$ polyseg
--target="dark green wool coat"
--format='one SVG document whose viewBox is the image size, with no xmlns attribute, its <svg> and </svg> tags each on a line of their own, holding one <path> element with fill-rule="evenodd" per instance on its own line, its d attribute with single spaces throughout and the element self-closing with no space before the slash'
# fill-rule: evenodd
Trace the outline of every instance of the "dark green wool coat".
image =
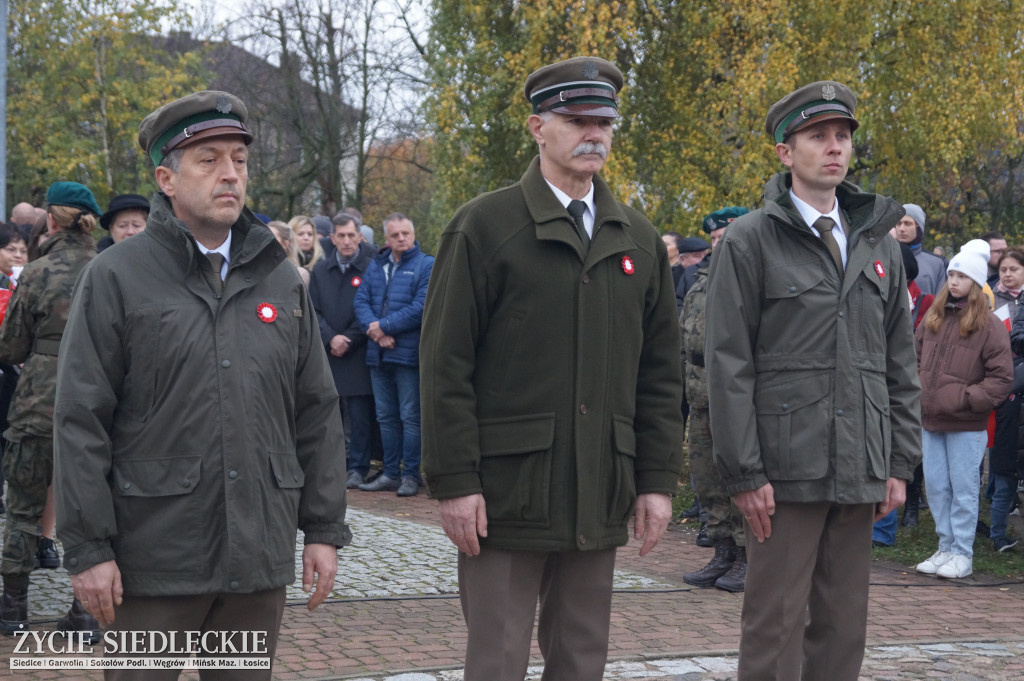
<svg viewBox="0 0 1024 681">
<path fill-rule="evenodd" d="M 431 496 L 441 499 L 483 493 L 489 523 L 486 547 L 523 550 L 584 550 L 609 548 L 627 543 L 627 521 L 638 493 L 674 493 L 682 463 L 681 385 L 675 300 L 667 254 L 659 235 L 641 214 L 615 201 L 604 182 L 595 176 L 596 231 L 585 259 L 572 220 L 541 176 L 538 157 L 516 185 L 478 197 L 458 210 L 442 236 L 428 292 L 420 347 L 423 466 Z"/>
</svg>

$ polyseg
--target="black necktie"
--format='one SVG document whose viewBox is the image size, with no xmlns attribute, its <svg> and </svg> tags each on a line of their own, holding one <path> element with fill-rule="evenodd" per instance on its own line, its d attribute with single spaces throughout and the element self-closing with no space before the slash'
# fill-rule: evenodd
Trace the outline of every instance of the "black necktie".
<svg viewBox="0 0 1024 681">
<path fill-rule="evenodd" d="M 839 272 L 842 273 L 844 269 L 841 250 L 832 232 L 835 222 L 830 218 L 825 216 L 821 216 L 813 223 L 813 227 L 819 232 L 821 240 L 830 253 Z"/>
<path fill-rule="evenodd" d="M 223 282 L 221 278 L 221 269 L 225 258 L 220 253 L 212 252 L 207 252 L 206 257 L 210 263 L 212 271 L 212 276 L 210 280 L 211 285 L 215 293 L 220 294 L 223 292 Z"/>
<path fill-rule="evenodd" d="M 587 206 L 583 201 L 577 200 L 573 200 L 568 203 L 567 209 L 569 213 L 573 218 L 578 233 L 584 247 L 584 251 L 588 250 L 590 243 L 590 237 L 586 230 L 583 218 Z"/>
</svg>

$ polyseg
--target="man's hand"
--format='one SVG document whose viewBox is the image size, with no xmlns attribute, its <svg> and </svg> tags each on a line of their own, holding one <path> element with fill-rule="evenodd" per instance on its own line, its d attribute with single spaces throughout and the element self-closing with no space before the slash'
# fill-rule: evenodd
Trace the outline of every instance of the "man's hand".
<svg viewBox="0 0 1024 681">
<path fill-rule="evenodd" d="M 461 551 L 469 556 L 477 556 L 480 552 L 479 537 L 487 537 L 487 523 L 485 501 L 482 494 L 439 500 L 443 529 L 448 537 Z"/>
<path fill-rule="evenodd" d="M 771 517 L 775 512 L 775 505 L 773 487 L 769 484 L 765 484 L 762 488 L 737 493 L 731 498 L 743 514 L 758 542 L 762 543 L 771 536 Z"/>
<path fill-rule="evenodd" d="M 333 588 L 338 566 L 338 558 L 336 546 L 328 544 L 313 543 L 305 545 L 303 551 L 303 562 L 302 587 L 304 592 L 309 593 L 313 590 L 306 607 L 311 611 L 320 605 L 331 592 Z"/>
<path fill-rule="evenodd" d="M 381 348 L 388 349 L 393 349 L 395 346 L 395 337 L 388 335 L 384 335 L 377 341 Z"/>
<path fill-rule="evenodd" d="M 380 327 L 379 321 L 375 320 L 368 325 L 367 336 L 374 341 L 379 343 L 380 339 L 386 335 Z"/>
<path fill-rule="evenodd" d="M 889 478 L 887 481 L 886 498 L 884 502 L 878 503 L 876 509 L 875 522 L 887 515 L 893 510 L 904 504 L 906 497 L 906 481 L 898 478 Z"/>
<path fill-rule="evenodd" d="M 85 610 L 96 618 L 101 627 L 107 628 L 115 621 L 114 606 L 122 604 L 123 590 L 120 572 L 115 562 L 111 560 L 93 566 L 78 574 L 70 575 L 74 595 L 81 603 Z"/>
<path fill-rule="evenodd" d="M 644 556 L 653 549 L 663 536 L 666 530 L 672 515 L 672 500 L 669 495 L 657 493 L 639 494 L 636 501 L 634 525 L 634 538 L 643 540 L 639 555 Z"/>
<path fill-rule="evenodd" d="M 330 354 L 336 357 L 341 357 L 346 353 L 349 348 L 351 341 L 348 337 L 342 334 L 338 334 L 333 337 L 330 342 Z"/>
</svg>

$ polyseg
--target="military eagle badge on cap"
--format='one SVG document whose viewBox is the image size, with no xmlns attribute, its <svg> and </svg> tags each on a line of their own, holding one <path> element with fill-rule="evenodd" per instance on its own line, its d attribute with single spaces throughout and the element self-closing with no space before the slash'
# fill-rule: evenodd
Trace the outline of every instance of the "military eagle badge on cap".
<svg viewBox="0 0 1024 681">
<path fill-rule="evenodd" d="M 226 114 L 230 113 L 232 108 L 232 104 L 229 98 L 225 95 L 222 94 L 218 96 L 216 106 L 216 110 L 222 114 Z"/>
<path fill-rule="evenodd" d="M 596 62 L 589 60 L 584 63 L 582 72 L 583 78 L 590 80 L 597 79 L 599 72 Z"/>
<path fill-rule="evenodd" d="M 823 99 L 827 101 L 831 101 L 836 98 L 836 93 L 835 88 L 832 84 L 827 84 L 822 86 L 822 95 Z"/>
</svg>

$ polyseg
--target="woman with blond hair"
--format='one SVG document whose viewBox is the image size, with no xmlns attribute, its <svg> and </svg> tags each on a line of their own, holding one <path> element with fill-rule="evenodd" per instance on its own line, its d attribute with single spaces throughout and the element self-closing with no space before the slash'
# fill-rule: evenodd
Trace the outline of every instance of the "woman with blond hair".
<svg viewBox="0 0 1024 681">
<path fill-rule="evenodd" d="M 309 217 L 304 215 L 293 216 L 288 225 L 293 233 L 300 265 L 311 272 L 314 266 L 324 255 L 313 220 Z"/>
<path fill-rule="evenodd" d="M 55 182 L 47 191 L 47 221 L 50 237 L 42 246 L 40 258 L 27 264 L 22 272 L 0 329 L 0 362 L 24 365 L 9 410 L 3 466 L 8 487 L 3 556 L 0 570 L 3 580 L 3 593 L 0 597 L 0 632 L 9 633 L 27 628 L 29 578 L 41 542 L 53 542 L 25 529 L 41 526 L 53 475 L 53 418 L 59 347 L 67 322 L 74 284 L 96 251 L 91 232 L 96 228 L 101 211 L 90 189 L 76 182 Z M 67 614 L 56 623 L 57 631 L 79 631 L 83 641 L 98 642 L 101 628 L 76 598 Z"/>
<path fill-rule="evenodd" d="M 292 232 L 287 223 L 278 220 L 274 220 L 267 223 L 278 242 L 284 250 L 288 260 L 295 265 L 303 282 L 308 288 L 310 279 L 310 271 L 302 266 L 299 261 L 297 246 Z"/>
</svg>

